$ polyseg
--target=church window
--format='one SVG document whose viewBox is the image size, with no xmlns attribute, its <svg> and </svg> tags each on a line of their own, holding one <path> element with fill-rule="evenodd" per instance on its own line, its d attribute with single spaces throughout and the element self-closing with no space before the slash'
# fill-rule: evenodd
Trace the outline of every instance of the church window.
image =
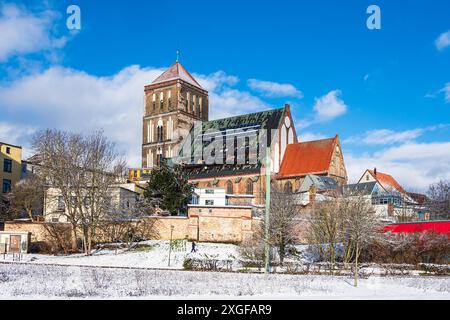
<svg viewBox="0 0 450 320">
<path fill-rule="evenodd" d="M 162 142 L 164 139 L 164 130 L 162 125 L 158 125 L 157 130 L 157 142 Z"/>
<path fill-rule="evenodd" d="M 168 107 L 170 110 L 171 106 L 171 90 L 169 90 L 168 93 Z"/>
<path fill-rule="evenodd" d="M 232 181 L 228 180 L 230 181 L 227 181 L 226 186 L 226 190 L 227 194 L 233 194 L 233 185 Z"/>
<path fill-rule="evenodd" d="M 159 147 L 157 151 L 156 164 L 158 166 L 160 166 L 162 162 L 163 155 L 162 154 L 162 149 L 160 148 Z"/>
<path fill-rule="evenodd" d="M 196 109 L 196 97 L 194 94 L 192 97 L 192 103 L 193 109 L 192 107 L 192 112 L 195 114 L 197 110 Z"/>
<path fill-rule="evenodd" d="M 190 92 L 187 92 L 187 101 L 186 108 L 186 112 L 190 112 Z"/>
<path fill-rule="evenodd" d="M 253 181 L 250 179 L 248 179 L 246 183 L 246 194 L 249 195 L 253 195 Z"/>
<path fill-rule="evenodd" d="M 157 110 L 156 109 L 156 95 L 154 92 L 152 100 L 153 107 L 153 111 Z"/>
<path fill-rule="evenodd" d="M 163 90 L 160 94 L 160 109 L 162 110 L 164 107 L 164 94 Z"/>
<path fill-rule="evenodd" d="M 284 186 L 284 189 L 285 193 L 292 193 L 293 189 L 292 188 L 292 184 L 291 182 L 287 182 Z"/>
</svg>

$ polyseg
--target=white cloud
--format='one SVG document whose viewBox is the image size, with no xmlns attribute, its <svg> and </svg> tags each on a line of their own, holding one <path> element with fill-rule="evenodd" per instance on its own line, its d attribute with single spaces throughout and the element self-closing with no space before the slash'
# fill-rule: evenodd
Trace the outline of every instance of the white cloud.
<svg viewBox="0 0 450 320">
<path fill-rule="evenodd" d="M 151 83 L 165 69 L 151 68 L 142 68 L 138 66 L 130 66 L 111 76 L 98 77 L 82 71 L 59 67 L 52 67 L 44 71 L 21 77 L 6 85 L 0 86 L 0 108 L 6 118 L 15 119 L 21 119 L 20 123 L 13 120 L 8 122 L 8 127 L 4 126 L 5 137 L 11 136 L 10 131 L 23 134 L 14 138 L 29 148 L 29 134 L 24 134 L 23 129 L 24 125 L 31 127 L 35 130 L 46 128 L 58 128 L 67 130 L 88 132 L 98 129 L 103 129 L 106 135 L 116 142 L 128 158 L 130 165 L 139 166 L 141 161 L 140 150 L 142 136 L 143 94 L 144 85 Z M 210 75 L 198 75 L 198 79 L 206 88 L 210 89 L 210 119 L 247 113 L 269 108 L 264 102 L 247 92 L 243 92 L 230 87 L 239 81 L 236 77 L 227 75 L 223 72 L 217 72 Z"/>
<path fill-rule="evenodd" d="M 327 137 L 323 134 L 319 133 L 307 132 L 305 132 L 298 136 L 298 140 L 301 142 L 311 141 L 318 140 L 326 138 Z"/>
<path fill-rule="evenodd" d="M 293 85 L 260 80 L 256 79 L 249 79 L 246 84 L 253 90 L 261 93 L 265 96 L 270 97 L 293 97 L 302 98 L 304 94 Z"/>
<path fill-rule="evenodd" d="M 377 130 L 371 130 L 367 132 L 362 136 L 353 136 L 348 138 L 344 140 L 344 143 L 358 143 L 374 145 L 381 144 L 389 144 L 408 141 L 412 140 L 418 137 L 423 134 L 424 129 L 419 129 L 409 130 L 398 132 L 388 129 L 379 129 Z"/>
<path fill-rule="evenodd" d="M 399 146 L 392 147 L 370 154 L 356 155 L 344 152 L 346 166 L 350 182 L 356 182 L 361 176 L 366 169 L 371 169 L 375 167 L 381 172 L 390 174 L 403 186 L 407 189 L 412 191 L 417 190 L 422 191 L 426 190 L 429 185 L 443 179 L 450 179 L 450 172 L 448 169 L 450 166 L 450 142 L 435 142 L 433 143 L 406 143 Z"/>
<path fill-rule="evenodd" d="M 347 106 L 342 99 L 338 98 L 341 94 L 341 90 L 334 90 L 321 97 L 315 99 L 314 111 L 316 112 L 316 121 L 320 122 L 327 121 L 331 120 L 344 114 L 347 112 Z"/>
<path fill-rule="evenodd" d="M 31 13 L 24 9 L 14 4 L 0 4 L 0 33 L 1 37 L 0 46 L 0 61 L 5 61 L 12 56 L 42 51 L 48 51 L 54 49 L 63 47 L 67 41 L 67 37 L 56 37 L 53 33 L 53 23 L 58 18 L 58 14 L 54 11 L 48 10 L 38 13 Z"/>
<path fill-rule="evenodd" d="M 450 124 L 439 124 L 441 125 L 432 126 L 424 128 L 418 128 L 409 130 L 401 131 L 396 131 L 389 129 L 382 129 L 370 130 L 365 133 L 361 135 L 352 136 L 344 140 L 344 143 L 349 144 L 356 144 L 379 145 L 387 145 L 391 144 L 400 143 L 410 142 L 428 132 L 449 127 Z"/>
<path fill-rule="evenodd" d="M 442 50 L 447 47 L 450 46 L 450 29 L 449 31 L 442 33 L 435 41 L 436 48 L 439 50 Z"/>
<path fill-rule="evenodd" d="M 450 82 L 448 83 L 446 83 L 446 84 L 442 90 L 443 91 L 445 95 L 445 99 L 446 103 L 450 103 Z"/>
</svg>

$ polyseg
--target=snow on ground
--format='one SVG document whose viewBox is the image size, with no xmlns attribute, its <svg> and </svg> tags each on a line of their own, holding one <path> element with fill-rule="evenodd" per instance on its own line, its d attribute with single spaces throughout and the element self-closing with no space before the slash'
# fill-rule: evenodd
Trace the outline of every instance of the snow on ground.
<svg viewBox="0 0 450 320">
<path fill-rule="evenodd" d="M 186 257 L 194 257 L 201 258 L 206 256 L 221 259 L 230 259 L 235 260 L 239 255 L 237 246 L 232 244 L 204 243 L 197 244 L 197 253 L 191 253 L 191 243 L 187 242 L 185 247 L 181 246 L 171 252 L 170 266 L 168 265 L 169 255 L 169 241 L 155 241 L 144 241 L 140 244 L 146 244 L 152 247 L 147 248 L 127 251 L 123 249 L 118 250 L 117 255 L 115 250 L 109 250 L 105 249 L 93 252 L 93 256 L 86 256 L 83 254 L 63 255 L 57 256 L 38 254 L 29 254 L 23 255 L 21 262 L 29 262 L 39 264 L 56 264 L 86 266 L 136 267 L 141 268 L 160 268 L 183 269 L 183 262 Z M 0 262 L 3 261 L 12 261 L 12 255 L 8 255 L 5 260 L 0 255 Z"/>
<path fill-rule="evenodd" d="M 240 273 L 196 272 L 172 270 L 136 270 L 113 268 L 39 265 L 41 264 L 0 263 L 0 299 L 84 299 L 88 298 L 107 299 L 157 298 L 162 299 L 323 299 L 450 299 L 450 277 L 379 277 L 373 276 L 367 279 L 361 279 L 359 288 L 353 287 L 352 279 L 348 277 L 317 275 L 248 274 Z"/>
</svg>

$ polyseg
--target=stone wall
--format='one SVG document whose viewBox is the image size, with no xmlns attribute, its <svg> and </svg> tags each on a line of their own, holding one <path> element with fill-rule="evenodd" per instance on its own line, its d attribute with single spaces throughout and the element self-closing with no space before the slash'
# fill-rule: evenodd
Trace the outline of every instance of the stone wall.
<svg viewBox="0 0 450 320">
<path fill-rule="evenodd" d="M 188 217 L 169 216 L 165 217 L 161 216 L 147 218 L 156 220 L 155 222 L 156 234 L 155 239 L 166 240 L 172 239 L 177 240 L 186 239 L 203 242 L 214 242 L 237 243 L 242 241 L 252 236 L 253 231 L 252 206 L 225 206 L 221 207 L 201 206 L 189 206 Z M 45 223 L 41 222 L 7 222 L 5 225 L 5 231 L 26 231 L 31 232 L 31 242 L 47 242 L 52 241 L 45 228 Z M 70 224 L 58 224 L 66 225 L 70 231 Z M 100 230 L 98 234 L 100 237 Z"/>
<path fill-rule="evenodd" d="M 190 237 L 199 241 L 216 242 L 225 242 L 238 243 L 252 236 L 252 207 L 248 206 L 229 206 L 219 207 L 197 206 L 189 206 L 189 233 Z"/>
<path fill-rule="evenodd" d="M 5 222 L 4 231 L 25 232 L 31 232 L 31 242 L 42 242 L 49 241 L 49 237 L 47 232 L 44 226 L 45 223 L 41 222 Z"/>
</svg>

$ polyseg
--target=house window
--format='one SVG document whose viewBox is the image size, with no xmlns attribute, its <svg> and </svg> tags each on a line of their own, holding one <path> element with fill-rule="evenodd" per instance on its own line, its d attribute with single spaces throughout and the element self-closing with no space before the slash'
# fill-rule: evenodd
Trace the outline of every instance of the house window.
<svg viewBox="0 0 450 320">
<path fill-rule="evenodd" d="M 11 173 L 12 171 L 12 160 L 8 159 L 4 159 L 4 166 L 3 171 L 6 172 Z"/>
<path fill-rule="evenodd" d="M 61 211 L 65 211 L 65 205 L 63 196 L 59 196 L 58 199 L 57 210 Z"/>
<path fill-rule="evenodd" d="M 5 193 L 9 193 L 11 190 L 11 180 L 5 179 L 3 179 L 3 185 L 2 192 Z"/>
<path fill-rule="evenodd" d="M 369 175 L 366 175 L 366 181 L 370 180 L 369 179 Z"/>
<path fill-rule="evenodd" d="M 233 194 L 233 185 L 232 181 L 227 181 L 226 188 L 227 195 L 228 194 Z"/>
<path fill-rule="evenodd" d="M 248 179 L 246 183 L 246 194 L 249 195 L 253 195 L 253 181 L 250 179 Z"/>
<path fill-rule="evenodd" d="M 152 101 L 153 107 L 153 111 L 157 110 L 156 109 L 156 94 L 153 94 Z"/>
<path fill-rule="evenodd" d="M 6 147 L 6 152 L 7 154 L 11 154 L 11 148 L 10 147 Z"/>
<path fill-rule="evenodd" d="M 90 197 L 86 196 L 84 199 L 84 205 L 87 209 L 91 204 L 91 200 Z"/>
<path fill-rule="evenodd" d="M 205 205 L 212 206 L 214 205 L 214 200 L 205 200 Z"/>
<path fill-rule="evenodd" d="M 207 194 L 214 194 L 214 190 L 212 189 L 206 189 L 205 192 Z"/>
</svg>

